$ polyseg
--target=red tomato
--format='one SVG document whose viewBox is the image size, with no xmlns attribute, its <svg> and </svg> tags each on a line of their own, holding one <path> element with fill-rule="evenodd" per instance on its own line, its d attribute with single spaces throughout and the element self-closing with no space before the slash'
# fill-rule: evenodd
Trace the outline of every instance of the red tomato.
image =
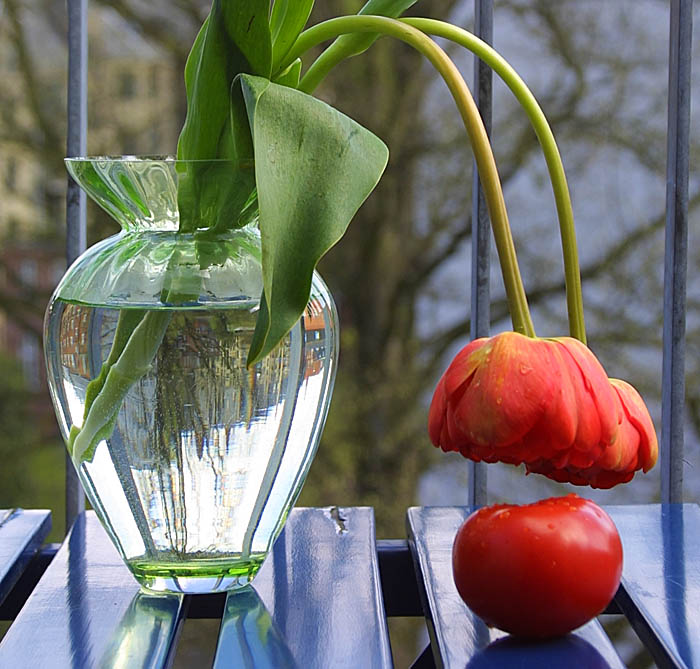
<svg viewBox="0 0 700 669">
<path fill-rule="evenodd" d="M 621 539 L 611 518 L 594 502 L 572 495 L 548 499 L 524 506 L 500 505 L 483 508 L 470 515 L 457 532 L 452 552 L 454 581 L 463 600 L 486 623 L 517 636 L 540 639 L 563 635 L 585 623 L 603 611 L 615 595 L 621 578 L 623 557 Z"/>
</svg>

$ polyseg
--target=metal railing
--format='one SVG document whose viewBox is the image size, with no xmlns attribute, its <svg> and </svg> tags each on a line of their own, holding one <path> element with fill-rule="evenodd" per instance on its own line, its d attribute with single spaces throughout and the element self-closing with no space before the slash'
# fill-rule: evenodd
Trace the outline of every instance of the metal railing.
<svg viewBox="0 0 700 669">
<path fill-rule="evenodd" d="M 68 80 L 67 103 L 67 157 L 84 156 L 87 151 L 87 69 L 88 65 L 87 0 L 67 0 L 68 14 Z M 66 250 L 66 264 L 70 265 L 86 248 L 86 195 L 72 179 L 68 177 L 66 213 L 67 217 Z M 66 450 L 65 467 L 65 482 L 66 533 L 72 525 L 75 518 L 85 507 L 84 495 L 69 453 Z"/>
<path fill-rule="evenodd" d="M 670 0 L 669 76 L 668 99 L 666 225 L 665 245 L 661 457 L 661 501 L 681 503 L 683 495 L 684 406 L 685 394 L 684 372 L 688 215 L 691 44 L 692 40 L 692 0 Z M 67 0 L 69 24 L 68 129 L 67 156 L 85 155 L 86 150 L 87 102 L 87 0 Z M 471 338 L 488 335 L 489 329 L 490 228 L 484 200 L 475 171 L 472 217 Z M 67 261 L 71 262 L 85 249 L 85 195 L 69 180 L 67 200 Z M 477 60 L 474 75 L 474 94 L 489 134 L 491 129 L 492 79 L 490 68 Z M 66 529 L 70 527 L 75 517 L 84 507 L 84 498 L 70 458 L 66 457 Z M 470 463 L 468 505 L 485 504 L 487 489 L 485 464 Z M 475 0 L 475 33 L 491 44 L 493 31 L 493 0 Z"/>
<path fill-rule="evenodd" d="M 690 108 L 691 86 L 692 0 L 672 0 L 670 15 L 669 82 L 668 103 L 666 220 L 664 275 L 664 320 L 663 343 L 661 463 L 661 499 L 665 502 L 681 502 L 683 494 L 684 416 L 685 388 L 684 374 L 688 219 Z"/>
</svg>

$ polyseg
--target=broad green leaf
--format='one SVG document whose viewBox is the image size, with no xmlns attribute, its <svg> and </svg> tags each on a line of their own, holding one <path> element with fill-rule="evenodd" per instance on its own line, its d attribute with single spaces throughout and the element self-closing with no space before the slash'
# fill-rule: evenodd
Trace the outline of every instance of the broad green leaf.
<svg viewBox="0 0 700 669">
<path fill-rule="evenodd" d="M 221 9 L 223 22 L 233 42 L 242 53 L 250 65 L 253 73 L 269 78 L 271 74 L 272 58 L 272 47 L 269 20 L 269 0 L 214 0 L 213 9 L 217 7 Z"/>
<path fill-rule="evenodd" d="M 255 186 L 255 179 L 252 159 L 240 162 L 224 161 L 197 161 L 190 163 L 178 163 L 178 206 L 180 218 L 179 231 L 184 232 L 208 233 L 215 234 L 240 227 L 246 222 L 241 221 L 241 213 Z"/>
<path fill-rule="evenodd" d="M 238 74 L 246 73 L 269 77 L 271 73 L 272 49 L 270 30 L 268 20 L 269 0 L 254 0 L 238 1 L 214 0 L 210 13 L 195 41 L 185 68 L 185 79 L 188 102 L 187 116 L 178 143 L 178 157 L 184 159 L 236 158 L 230 137 L 229 108 L 232 103 L 230 95 L 232 81 Z"/>
<path fill-rule="evenodd" d="M 230 102 L 228 97 L 222 102 L 221 91 L 225 89 L 228 82 L 228 75 L 226 64 L 229 48 L 225 32 L 221 30 L 221 26 L 213 22 L 211 13 L 204 22 L 196 38 L 187 60 L 185 68 L 185 85 L 187 97 L 187 115 L 178 140 L 177 154 L 178 158 L 187 160 L 221 157 L 236 158 L 231 153 L 230 143 L 222 142 L 222 133 L 226 131 L 226 123 Z M 240 66 L 244 67 L 248 64 L 241 59 Z"/>
<path fill-rule="evenodd" d="M 198 81 L 198 74 L 202 69 L 203 50 L 205 41 L 207 37 L 210 17 L 208 15 L 199 30 L 189 54 L 185 66 L 184 73 L 186 96 L 188 103 L 187 115 L 193 117 L 195 113 L 195 102 L 201 102 L 196 99 L 196 92 L 204 93 L 204 89 Z M 193 142 L 190 136 L 194 133 L 190 128 L 186 134 L 187 119 L 178 139 L 177 156 L 180 158 L 182 153 L 187 153 L 185 144 Z M 190 118 L 190 124 L 194 123 L 194 118 Z"/>
<path fill-rule="evenodd" d="M 254 185 L 252 169 L 252 149 L 242 96 L 231 96 L 231 83 L 238 74 L 249 73 L 270 77 L 272 53 L 271 39 L 268 20 L 269 0 L 248 0 L 241 2 L 214 0 L 210 14 L 197 35 L 185 68 L 185 79 L 188 102 L 187 116 L 178 143 L 178 158 L 186 160 L 224 158 L 239 166 L 238 173 L 223 179 L 213 179 L 208 164 L 189 164 L 181 166 L 178 185 L 178 203 L 180 214 L 180 231 L 193 232 L 208 224 L 217 230 L 236 227 L 241 209 L 249 197 Z"/>
<path fill-rule="evenodd" d="M 301 75 L 302 63 L 301 59 L 298 58 L 284 70 L 274 77 L 272 82 L 293 88 L 298 88 Z"/>
<path fill-rule="evenodd" d="M 276 75 L 280 64 L 289 51 L 306 24 L 314 4 L 314 0 L 275 0 L 270 19 L 270 27 L 272 38 L 272 73 Z"/>
<path fill-rule="evenodd" d="M 308 301 L 313 270 L 320 259 L 342 236 L 354 214 L 376 185 L 388 161 L 388 150 L 381 140 L 351 119 L 316 98 L 258 77 L 242 75 L 239 80 L 243 93 L 252 131 L 262 247 L 264 293 L 248 360 L 249 366 L 268 354 L 299 319 Z"/>
</svg>

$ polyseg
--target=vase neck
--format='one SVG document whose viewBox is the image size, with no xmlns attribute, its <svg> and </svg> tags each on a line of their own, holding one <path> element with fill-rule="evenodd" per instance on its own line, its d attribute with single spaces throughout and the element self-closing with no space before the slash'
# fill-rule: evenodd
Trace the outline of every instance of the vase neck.
<svg viewBox="0 0 700 669">
<path fill-rule="evenodd" d="M 129 158 L 88 157 L 66 159 L 67 170 L 81 188 L 101 207 L 114 218 L 125 231 L 178 231 L 193 232 L 203 229 L 229 229 L 239 227 L 253 216 L 243 217 L 244 212 L 249 212 L 254 195 L 254 170 L 252 165 L 241 166 L 231 161 L 216 160 L 181 161 L 168 158 Z"/>
</svg>

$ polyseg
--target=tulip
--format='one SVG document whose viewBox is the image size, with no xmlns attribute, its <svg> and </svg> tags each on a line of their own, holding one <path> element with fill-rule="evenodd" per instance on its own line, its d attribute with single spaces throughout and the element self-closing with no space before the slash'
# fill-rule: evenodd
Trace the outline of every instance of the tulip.
<svg viewBox="0 0 700 669">
<path fill-rule="evenodd" d="M 456 451 L 475 461 L 502 462 L 517 465 L 525 463 L 528 472 L 539 473 L 558 481 L 603 488 L 629 481 L 637 469 L 649 470 L 656 461 L 658 448 L 653 424 L 642 399 L 634 388 L 623 381 L 610 379 L 591 351 L 578 340 L 566 337 L 553 339 L 530 338 L 513 332 L 505 332 L 490 338 L 476 339 L 460 351 L 438 383 L 429 412 L 429 432 L 431 441 L 445 451 Z"/>
<path fill-rule="evenodd" d="M 652 420 L 642 398 L 636 389 L 625 381 L 617 379 L 609 379 L 622 408 L 622 413 L 617 440 L 605 452 L 588 467 L 579 468 L 571 464 L 562 469 L 553 468 L 549 463 L 542 461 L 533 465 L 527 465 L 528 472 L 540 473 L 560 482 L 568 482 L 580 485 L 588 484 L 597 488 L 609 488 L 620 483 L 625 483 L 631 480 L 636 470 L 649 471 L 658 459 L 658 443 Z"/>
</svg>

